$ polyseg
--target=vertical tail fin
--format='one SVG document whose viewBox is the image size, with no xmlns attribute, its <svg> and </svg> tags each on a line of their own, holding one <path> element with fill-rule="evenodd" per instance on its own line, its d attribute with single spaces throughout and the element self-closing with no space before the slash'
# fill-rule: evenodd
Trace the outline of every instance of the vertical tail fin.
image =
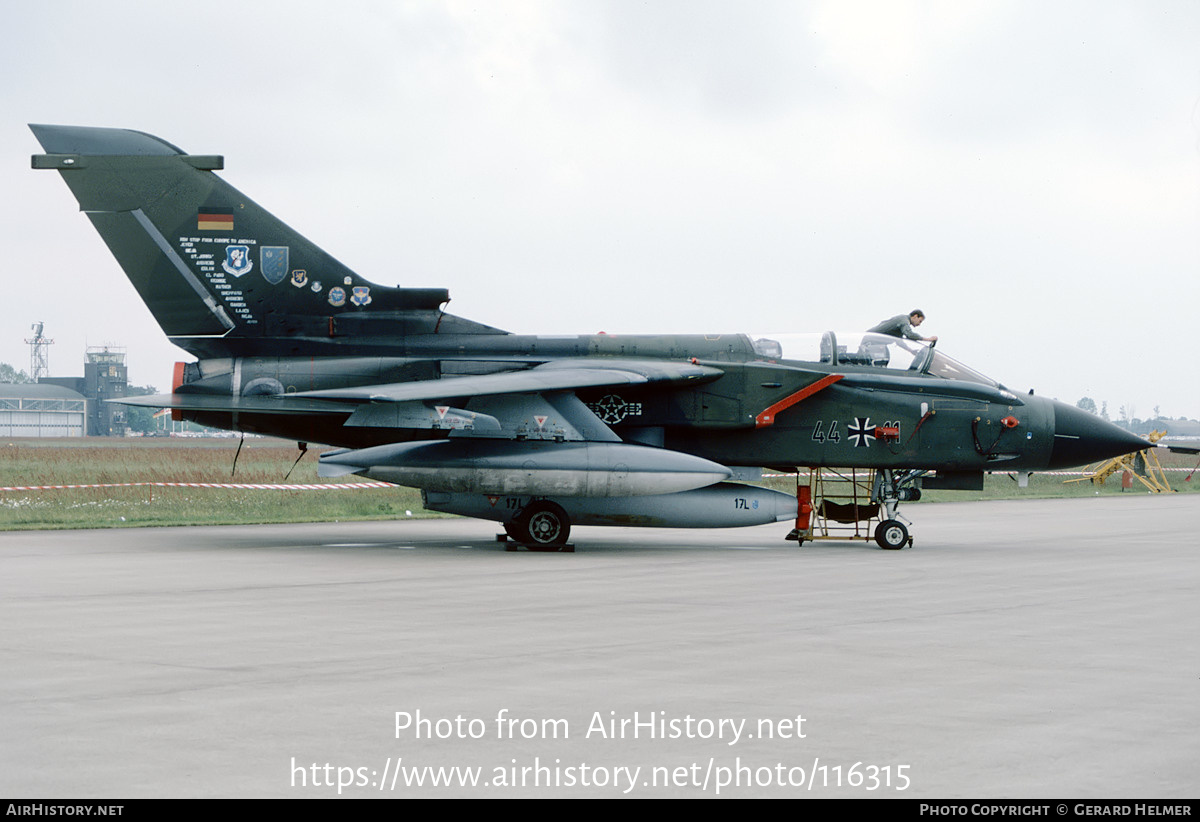
<svg viewBox="0 0 1200 822">
<path fill-rule="evenodd" d="M 361 278 L 213 173 L 223 168 L 223 157 L 190 155 L 157 137 L 131 130 L 64 126 L 30 125 L 47 154 L 33 156 L 33 168 L 57 169 L 167 335 L 186 349 L 212 351 L 221 338 L 329 336 L 337 320 L 356 314 L 432 314 L 449 299 L 445 289 L 404 289 L 379 286 Z"/>
</svg>

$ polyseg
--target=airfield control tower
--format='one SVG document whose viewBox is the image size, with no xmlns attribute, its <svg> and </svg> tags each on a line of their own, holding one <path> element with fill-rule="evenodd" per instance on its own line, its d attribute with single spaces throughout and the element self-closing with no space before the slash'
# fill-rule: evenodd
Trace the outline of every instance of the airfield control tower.
<svg viewBox="0 0 1200 822">
<path fill-rule="evenodd" d="M 104 401 L 108 399 L 126 397 L 128 384 L 125 348 L 109 346 L 92 346 L 87 349 L 84 378 L 84 393 L 89 399 L 88 434 L 92 436 L 124 436 L 127 427 L 125 406 Z"/>
</svg>

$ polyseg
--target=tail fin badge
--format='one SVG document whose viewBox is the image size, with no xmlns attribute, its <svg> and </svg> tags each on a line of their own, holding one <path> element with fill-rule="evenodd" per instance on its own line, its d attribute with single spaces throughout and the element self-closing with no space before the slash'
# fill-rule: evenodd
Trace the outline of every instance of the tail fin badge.
<svg viewBox="0 0 1200 822">
<path fill-rule="evenodd" d="M 249 257 L 249 249 L 247 245 L 238 244 L 226 246 L 226 258 L 222 265 L 223 271 L 235 277 L 240 277 L 250 272 L 253 268 L 253 263 Z"/>
<path fill-rule="evenodd" d="M 276 285 L 283 281 L 288 274 L 289 250 L 288 246 L 263 246 L 260 251 L 261 273 L 268 283 Z"/>
</svg>

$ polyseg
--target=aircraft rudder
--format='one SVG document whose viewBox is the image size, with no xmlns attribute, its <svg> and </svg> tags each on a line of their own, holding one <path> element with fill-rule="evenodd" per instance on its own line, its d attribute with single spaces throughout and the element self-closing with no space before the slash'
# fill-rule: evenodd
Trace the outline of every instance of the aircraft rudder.
<svg viewBox="0 0 1200 822">
<path fill-rule="evenodd" d="M 152 135 L 132 130 L 67 126 L 30 125 L 47 154 L 34 156 L 33 168 L 57 169 L 166 333 L 173 338 L 290 335 L 335 328 L 331 318 L 385 311 L 436 311 L 450 298 L 444 289 L 404 289 L 379 286 L 359 276 L 215 174 L 224 165 L 220 155 L 188 155 L 174 145 Z"/>
</svg>

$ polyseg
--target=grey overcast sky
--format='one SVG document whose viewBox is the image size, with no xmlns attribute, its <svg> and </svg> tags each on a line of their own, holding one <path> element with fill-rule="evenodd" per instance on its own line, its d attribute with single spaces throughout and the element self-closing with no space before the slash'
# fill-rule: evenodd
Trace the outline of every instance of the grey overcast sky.
<svg viewBox="0 0 1200 822">
<path fill-rule="evenodd" d="M 920 306 L 944 351 L 1011 386 L 1074 402 L 1086 395 L 1136 416 L 1200 416 L 1200 3 L 1188 0 L 714 2 L 710 0 L 509 2 L 225 2 L 11 0 L 0 5 L 2 232 L 7 255 L 0 359 L 27 370 L 30 323 L 45 321 L 54 375 L 81 375 L 85 345 L 127 346 L 132 382 L 169 388 L 172 361 L 190 359 L 167 342 L 56 173 L 31 171 L 28 157 L 40 150 L 26 122 L 124 127 L 150 132 L 197 154 L 224 154 L 226 179 L 367 278 L 383 284 L 450 288 L 450 312 L 523 334 L 863 330 L 886 317 Z"/>
</svg>

